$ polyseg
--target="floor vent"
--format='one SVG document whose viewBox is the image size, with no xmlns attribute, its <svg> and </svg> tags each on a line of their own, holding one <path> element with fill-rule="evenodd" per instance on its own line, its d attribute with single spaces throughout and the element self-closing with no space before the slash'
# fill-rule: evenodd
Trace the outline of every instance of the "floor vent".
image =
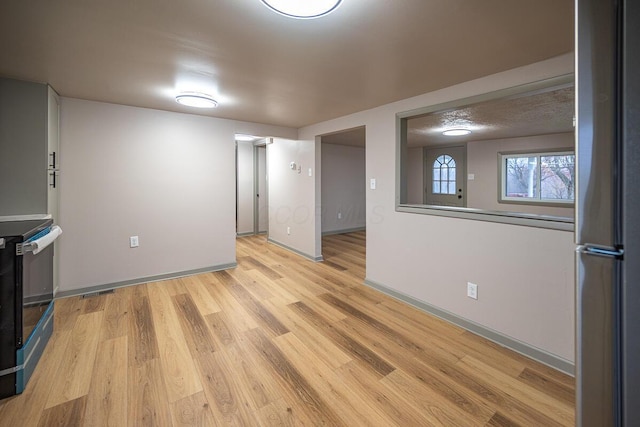
<svg viewBox="0 0 640 427">
<path fill-rule="evenodd" d="M 101 291 L 84 294 L 82 296 L 83 299 L 88 298 L 90 298 L 106 294 L 109 294 L 114 293 L 114 290 L 112 289 L 109 290 Z"/>
</svg>

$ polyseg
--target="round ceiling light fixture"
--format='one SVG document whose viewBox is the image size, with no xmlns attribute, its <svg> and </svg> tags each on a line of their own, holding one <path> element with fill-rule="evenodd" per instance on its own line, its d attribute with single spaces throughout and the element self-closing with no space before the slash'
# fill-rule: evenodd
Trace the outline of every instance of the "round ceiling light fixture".
<svg viewBox="0 0 640 427">
<path fill-rule="evenodd" d="M 261 0 L 267 7 L 276 12 L 285 16 L 300 19 L 311 19 L 320 17 L 328 14 L 336 9 L 341 4 L 342 0 Z"/>
<path fill-rule="evenodd" d="M 203 93 L 195 92 L 182 92 L 176 96 L 176 102 L 187 106 L 199 108 L 214 108 L 218 106 L 218 102 L 209 95 Z"/>
<path fill-rule="evenodd" d="M 460 136 L 467 135 L 471 133 L 471 130 L 467 129 L 459 128 L 455 128 L 457 129 L 449 129 L 442 132 L 443 135 L 448 136 Z"/>
</svg>

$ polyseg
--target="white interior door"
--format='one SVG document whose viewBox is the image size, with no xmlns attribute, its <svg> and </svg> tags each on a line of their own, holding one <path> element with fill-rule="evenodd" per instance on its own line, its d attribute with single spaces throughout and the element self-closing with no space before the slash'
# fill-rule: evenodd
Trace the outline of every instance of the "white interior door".
<svg viewBox="0 0 640 427">
<path fill-rule="evenodd" d="M 466 146 L 451 147 L 429 148 L 425 149 L 425 203 L 428 205 L 466 207 Z"/>
</svg>

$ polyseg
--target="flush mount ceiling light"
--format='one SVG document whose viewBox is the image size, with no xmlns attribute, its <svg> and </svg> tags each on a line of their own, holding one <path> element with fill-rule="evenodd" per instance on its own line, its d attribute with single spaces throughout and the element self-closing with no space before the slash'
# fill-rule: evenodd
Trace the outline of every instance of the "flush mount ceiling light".
<svg viewBox="0 0 640 427">
<path fill-rule="evenodd" d="M 241 141 L 246 142 L 253 141 L 258 138 L 251 135 L 237 134 L 235 136 L 235 140 L 237 141 Z"/>
<path fill-rule="evenodd" d="M 176 102 L 187 106 L 199 108 L 214 108 L 218 106 L 218 102 L 209 95 L 203 93 L 193 92 L 184 92 L 176 95 Z"/>
<path fill-rule="evenodd" d="M 263 3 L 272 10 L 283 15 L 294 18 L 303 19 L 311 19 L 323 16 L 333 11 L 341 4 L 342 0 L 262 0 Z"/>
<path fill-rule="evenodd" d="M 445 131 L 441 133 L 446 136 L 460 136 L 467 135 L 471 133 L 471 130 L 467 129 L 458 128 L 456 129 L 451 129 L 445 130 Z"/>
</svg>

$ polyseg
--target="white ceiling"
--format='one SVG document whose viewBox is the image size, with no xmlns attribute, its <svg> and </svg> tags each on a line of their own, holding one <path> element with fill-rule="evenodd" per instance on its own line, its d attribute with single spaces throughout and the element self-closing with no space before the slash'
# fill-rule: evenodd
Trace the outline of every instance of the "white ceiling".
<svg viewBox="0 0 640 427">
<path fill-rule="evenodd" d="M 295 20 L 273 13 L 258 0 L 3 0 L 0 9 L 0 75 L 49 83 L 63 96 L 294 127 L 326 120 L 573 51 L 573 0 L 347 0 L 332 14 L 315 20 Z M 202 111 L 178 105 L 173 98 L 179 90 L 194 90 L 212 93 L 221 104 L 216 110 Z"/>
</svg>

